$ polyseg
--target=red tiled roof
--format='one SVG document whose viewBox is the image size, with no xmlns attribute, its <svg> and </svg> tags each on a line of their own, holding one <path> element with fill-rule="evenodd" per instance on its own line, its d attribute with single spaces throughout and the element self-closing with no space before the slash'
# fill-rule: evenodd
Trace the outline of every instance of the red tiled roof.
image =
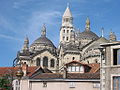
<svg viewBox="0 0 120 90">
<path fill-rule="evenodd" d="M 96 63 L 92 63 L 94 64 L 88 64 L 91 68 L 90 72 L 88 73 L 96 73 L 100 68 L 100 64 Z"/>
<path fill-rule="evenodd" d="M 74 60 L 70 62 L 65 64 L 65 65 L 69 65 L 73 63 L 79 63 L 77 64 L 87 65 L 87 66 L 89 65 L 82 62 L 75 60 Z"/>
<path fill-rule="evenodd" d="M 95 63 L 95 64 L 83 64 L 88 66 L 92 69 L 87 73 L 67 73 L 67 78 L 76 79 L 99 79 L 100 77 L 100 65 Z M 41 79 L 54 78 L 52 79 L 56 78 L 60 78 L 58 79 L 63 78 L 63 74 L 59 73 L 54 73 L 44 72 L 44 67 L 43 69 L 42 67 L 43 73 L 38 74 L 33 76 L 32 78 L 37 79 Z M 14 78 L 15 76 L 16 71 L 20 68 L 18 67 L 0 67 L 0 76 L 2 76 L 6 74 L 13 74 Z M 27 76 L 31 77 L 34 73 L 35 74 L 40 67 L 36 66 L 30 66 L 32 67 L 28 67 L 28 71 Z M 82 64 L 84 63 L 82 63 L 78 61 L 73 61 L 67 64 L 75 63 L 79 63 Z"/>
<path fill-rule="evenodd" d="M 90 73 L 92 74 L 88 73 L 67 73 L 67 78 L 65 79 L 100 79 L 100 74 L 98 73 L 93 73 L 95 74 Z M 32 78 L 33 79 L 59 79 L 63 78 L 63 74 L 57 73 L 42 73 L 44 74 L 40 74 Z"/>
<path fill-rule="evenodd" d="M 8 74 L 12 75 L 12 73 L 14 77 L 16 72 L 19 68 L 20 67 L 0 67 L 0 76 L 5 76 L 3 75 Z M 26 75 L 28 75 L 37 69 L 39 67 L 33 66 L 32 67 L 28 67 L 28 74 Z"/>
</svg>

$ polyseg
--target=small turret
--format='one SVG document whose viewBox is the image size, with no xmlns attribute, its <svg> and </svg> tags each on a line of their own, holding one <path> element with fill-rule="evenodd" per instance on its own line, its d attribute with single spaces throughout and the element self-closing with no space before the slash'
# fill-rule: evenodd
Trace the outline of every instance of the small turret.
<svg viewBox="0 0 120 90">
<path fill-rule="evenodd" d="M 21 50 L 25 51 L 29 51 L 29 40 L 27 36 L 26 37 L 24 41 L 23 49 Z"/>
<path fill-rule="evenodd" d="M 90 21 L 89 17 L 87 17 L 86 22 L 85 30 L 88 31 L 90 30 Z"/>
<path fill-rule="evenodd" d="M 116 41 L 116 34 L 115 36 L 114 32 L 110 32 L 109 38 L 110 42 L 115 41 Z"/>
</svg>

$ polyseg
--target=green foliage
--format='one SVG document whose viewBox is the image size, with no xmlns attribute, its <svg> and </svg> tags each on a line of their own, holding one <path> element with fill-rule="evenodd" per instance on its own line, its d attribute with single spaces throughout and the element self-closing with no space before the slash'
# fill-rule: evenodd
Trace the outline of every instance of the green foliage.
<svg viewBox="0 0 120 90">
<path fill-rule="evenodd" d="M 10 75 L 7 74 L 1 77 L 0 78 L 0 89 L 10 90 L 11 86 L 12 88 L 10 80 Z"/>
</svg>

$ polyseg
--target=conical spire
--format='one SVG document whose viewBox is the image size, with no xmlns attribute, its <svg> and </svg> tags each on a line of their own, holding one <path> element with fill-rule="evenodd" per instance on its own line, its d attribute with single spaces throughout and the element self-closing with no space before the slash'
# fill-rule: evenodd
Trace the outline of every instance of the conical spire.
<svg viewBox="0 0 120 90">
<path fill-rule="evenodd" d="M 46 37 L 46 29 L 45 24 L 43 24 L 41 32 L 41 36 Z"/>
<path fill-rule="evenodd" d="M 29 40 L 27 36 L 26 37 L 24 41 L 23 49 L 21 50 L 25 51 L 28 51 L 29 49 Z"/>
<path fill-rule="evenodd" d="M 69 3 L 68 2 L 67 7 L 63 15 L 63 17 L 72 17 L 72 15 L 69 7 Z"/>
<path fill-rule="evenodd" d="M 90 21 L 89 17 L 87 17 L 86 22 L 86 27 L 85 25 L 86 31 L 88 31 L 90 30 Z"/>
</svg>

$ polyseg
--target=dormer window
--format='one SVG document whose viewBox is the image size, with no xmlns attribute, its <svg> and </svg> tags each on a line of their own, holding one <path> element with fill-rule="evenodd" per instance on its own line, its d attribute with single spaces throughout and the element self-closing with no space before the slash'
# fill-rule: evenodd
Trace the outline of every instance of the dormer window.
<svg viewBox="0 0 120 90">
<path fill-rule="evenodd" d="M 84 66 L 69 66 L 68 68 L 68 72 L 77 72 L 84 73 Z"/>
</svg>

